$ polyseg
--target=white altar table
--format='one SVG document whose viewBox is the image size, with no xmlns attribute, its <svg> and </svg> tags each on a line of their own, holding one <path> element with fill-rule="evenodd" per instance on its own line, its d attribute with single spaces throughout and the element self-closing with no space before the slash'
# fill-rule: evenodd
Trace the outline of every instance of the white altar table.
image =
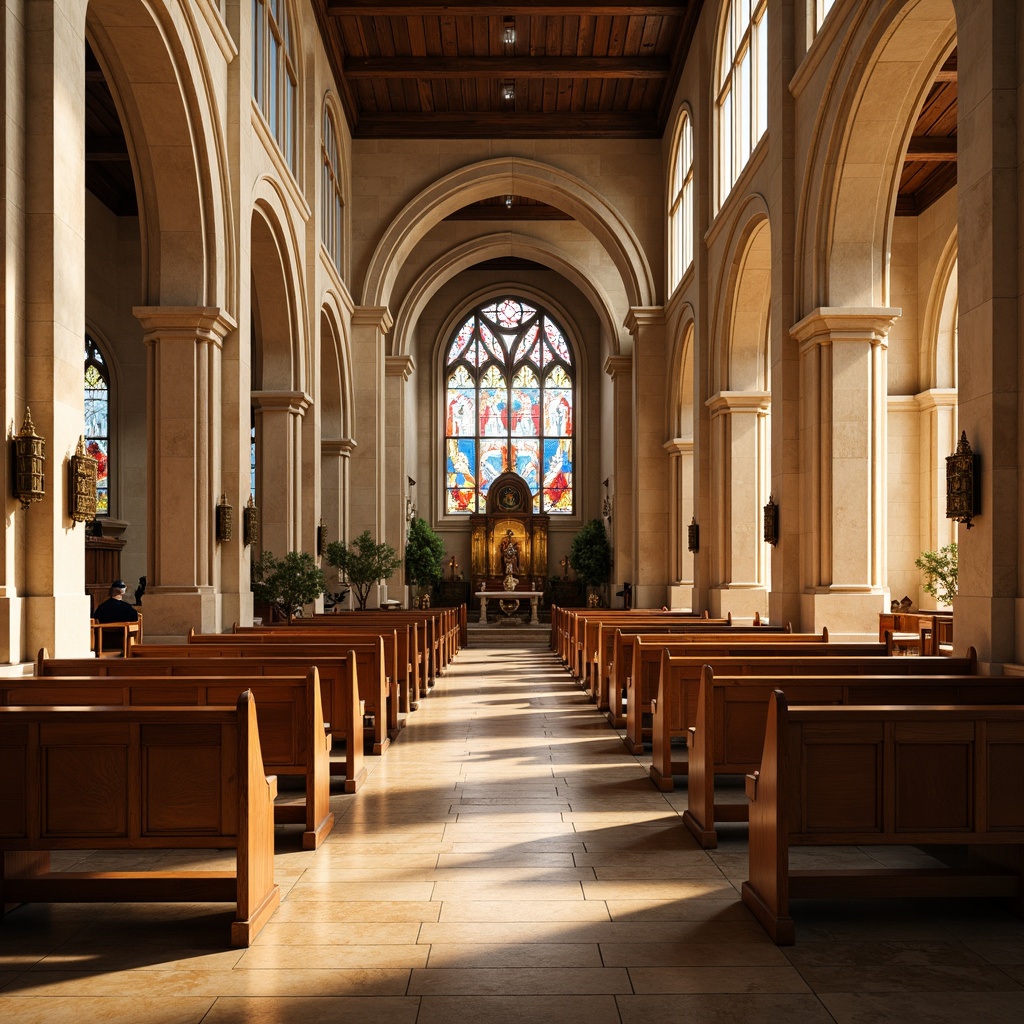
<svg viewBox="0 0 1024 1024">
<path fill-rule="evenodd" d="M 529 600 L 531 607 L 530 624 L 539 624 L 538 607 L 538 602 L 542 595 L 541 591 L 477 591 L 476 595 L 480 602 L 480 612 L 479 623 L 487 623 L 487 599 L 510 601 L 516 601 Z"/>
</svg>

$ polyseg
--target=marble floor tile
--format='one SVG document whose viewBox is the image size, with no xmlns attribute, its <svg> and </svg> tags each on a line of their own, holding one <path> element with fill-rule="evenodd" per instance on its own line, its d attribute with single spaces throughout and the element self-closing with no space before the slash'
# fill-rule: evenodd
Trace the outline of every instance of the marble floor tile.
<svg viewBox="0 0 1024 1024">
<path fill-rule="evenodd" d="M 745 993 L 713 994 L 620 995 L 617 999 L 622 1024 L 647 1024 L 656 1020 L 660 1024 L 693 1024 L 696 1020 L 703 1024 L 835 1024 L 828 1011 L 814 995 Z M 892 1021 L 900 1019 L 894 1016 L 886 1019 Z"/>
<path fill-rule="evenodd" d="M 821 1000 L 836 1024 L 887 1024 L 892 1021 L 900 1021 L 906 1024 L 962 1024 L 966 1020 L 997 1024 L 1018 1024 L 1024 1017 L 1024 992 L 981 992 L 970 990 L 963 992 L 948 991 L 900 993 L 856 993 L 822 994 Z"/>
<path fill-rule="evenodd" d="M 474 1024 L 621 1024 L 615 997 L 608 995 L 571 995 L 526 995 L 511 999 L 501 996 L 424 996 L 420 1013 L 415 1024 L 450 1024 L 454 1020 L 470 1021 Z"/>
<path fill-rule="evenodd" d="M 360 1021 L 366 1024 L 416 1024 L 421 1002 L 415 997 L 340 997 L 219 998 L 204 1020 L 203 1024 L 318 1024 L 336 1024 L 340 1021 Z"/>
<path fill-rule="evenodd" d="M 627 971 L 620 968 L 588 967 L 561 968 L 553 967 L 532 968 L 455 968 L 414 970 L 408 987 L 409 995 L 497 995 L 516 996 L 549 994 L 558 995 L 619 994 L 633 991 Z"/>
</svg>

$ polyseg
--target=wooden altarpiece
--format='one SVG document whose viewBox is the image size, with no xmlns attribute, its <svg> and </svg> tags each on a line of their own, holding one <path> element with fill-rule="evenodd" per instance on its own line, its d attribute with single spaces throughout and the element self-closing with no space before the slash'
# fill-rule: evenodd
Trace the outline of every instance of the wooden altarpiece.
<svg viewBox="0 0 1024 1024">
<path fill-rule="evenodd" d="M 488 491 L 485 512 L 470 516 L 472 530 L 471 579 L 478 590 L 501 590 L 505 576 L 502 555 L 502 543 L 510 531 L 519 549 L 519 571 L 515 574 L 518 590 L 542 590 L 547 576 L 548 514 L 534 514 L 532 494 L 526 481 L 515 472 L 506 472 L 495 479 Z"/>
</svg>

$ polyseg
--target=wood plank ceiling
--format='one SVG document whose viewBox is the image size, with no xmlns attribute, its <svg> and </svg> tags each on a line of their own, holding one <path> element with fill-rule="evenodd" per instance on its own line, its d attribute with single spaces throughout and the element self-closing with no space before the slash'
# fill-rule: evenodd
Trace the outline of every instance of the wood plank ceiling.
<svg viewBox="0 0 1024 1024">
<path fill-rule="evenodd" d="M 423 138 L 660 138 L 669 130 L 675 94 L 703 0 L 608 3 L 589 0 L 457 0 L 434 4 L 400 0 L 311 0 L 353 138 Z M 918 215 L 956 182 L 956 51 L 939 72 L 915 126 L 900 181 L 897 215 Z M 136 215 L 137 208 L 130 160 L 114 101 L 98 62 L 86 47 L 86 187 L 118 215 Z M 456 213 L 461 218 L 550 219 L 564 216 L 558 210 L 515 196 L 496 196 Z"/>
</svg>

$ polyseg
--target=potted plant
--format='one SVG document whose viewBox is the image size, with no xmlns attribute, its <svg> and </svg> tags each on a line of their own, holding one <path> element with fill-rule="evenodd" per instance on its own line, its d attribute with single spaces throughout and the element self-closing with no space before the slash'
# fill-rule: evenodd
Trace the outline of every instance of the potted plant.
<svg viewBox="0 0 1024 1024">
<path fill-rule="evenodd" d="M 417 517 L 411 522 L 405 552 L 405 573 L 407 582 L 418 587 L 423 591 L 434 587 L 441 581 L 443 572 L 442 565 L 444 546 L 442 539 L 423 518 Z"/>
<path fill-rule="evenodd" d="M 341 541 L 335 541 L 328 544 L 324 552 L 328 564 L 338 569 L 355 592 L 359 609 L 365 610 L 371 587 L 376 583 L 388 579 L 401 563 L 393 547 L 384 542 L 376 543 L 367 529 L 348 545 Z"/>
<path fill-rule="evenodd" d="M 943 604 L 950 605 L 958 590 L 958 563 L 956 542 L 952 542 L 935 551 L 924 551 L 915 561 L 915 566 L 924 572 L 926 580 L 924 590 Z"/>
<path fill-rule="evenodd" d="M 586 523 L 574 537 L 570 546 L 569 559 L 578 579 L 587 587 L 597 587 L 606 583 L 611 572 L 612 560 L 611 549 L 603 523 L 600 519 L 595 518 Z"/>
<path fill-rule="evenodd" d="M 264 551 L 251 565 L 251 585 L 256 601 L 265 603 L 291 621 L 304 605 L 311 603 L 324 592 L 325 586 L 324 574 L 310 553 L 291 551 L 279 560 L 269 551 Z"/>
</svg>

